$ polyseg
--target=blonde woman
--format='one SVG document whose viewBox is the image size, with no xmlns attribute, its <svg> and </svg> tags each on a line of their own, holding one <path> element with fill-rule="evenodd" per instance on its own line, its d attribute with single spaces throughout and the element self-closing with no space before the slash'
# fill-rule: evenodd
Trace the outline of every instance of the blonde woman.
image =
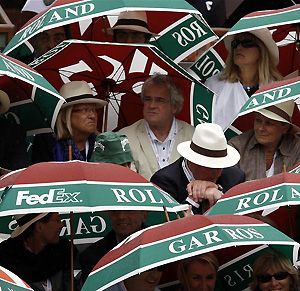
<svg viewBox="0 0 300 291">
<path fill-rule="evenodd" d="M 94 96 L 92 90 L 86 81 L 72 81 L 63 85 L 60 90 L 60 94 L 65 98 L 66 102 L 62 107 L 58 115 L 56 123 L 56 140 L 49 134 L 37 136 L 33 145 L 33 153 L 32 162 L 51 161 L 59 161 L 78 160 L 89 161 L 94 148 L 95 138 L 97 131 L 98 110 L 106 105 L 107 102 Z"/>
<path fill-rule="evenodd" d="M 226 48 L 229 52 L 226 62 L 226 66 L 222 72 L 207 79 L 205 85 L 210 89 L 216 93 L 214 110 L 213 121 L 221 126 L 224 130 L 229 126 L 236 117 L 240 109 L 248 99 L 260 86 L 276 80 L 280 80 L 281 76 L 276 67 L 279 61 L 279 50 L 268 29 L 265 28 L 228 36 L 224 40 Z"/>
<path fill-rule="evenodd" d="M 251 290 L 256 291 L 281 290 L 282 291 L 294 291 L 299 290 L 298 273 L 294 267 L 289 259 L 282 254 L 278 252 L 267 252 L 257 258 L 254 263 L 253 270 L 252 278 L 252 282 L 250 286 Z"/>
<path fill-rule="evenodd" d="M 209 253 L 197 256 L 186 259 L 179 262 L 177 272 L 181 287 L 180 291 L 213 291 L 215 288 L 217 277 L 217 273 L 219 266 L 218 260 L 213 253 Z"/>
</svg>

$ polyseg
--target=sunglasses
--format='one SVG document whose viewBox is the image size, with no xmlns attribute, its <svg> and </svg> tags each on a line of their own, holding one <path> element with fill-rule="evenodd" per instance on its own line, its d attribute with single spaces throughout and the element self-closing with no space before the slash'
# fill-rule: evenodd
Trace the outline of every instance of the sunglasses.
<svg viewBox="0 0 300 291">
<path fill-rule="evenodd" d="M 278 281 L 286 279 L 289 275 L 289 273 L 287 272 L 278 272 L 274 274 L 271 274 L 273 275 L 267 274 L 257 275 L 257 280 L 262 283 L 266 283 L 271 281 L 274 276 L 275 281 L 276 280 L 280 280 Z"/>
<path fill-rule="evenodd" d="M 258 47 L 258 44 L 254 41 L 256 40 L 248 39 L 241 39 L 243 40 L 238 39 L 234 39 L 231 43 L 231 48 L 233 49 L 238 48 L 236 47 L 240 44 L 245 48 Z"/>
</svg>

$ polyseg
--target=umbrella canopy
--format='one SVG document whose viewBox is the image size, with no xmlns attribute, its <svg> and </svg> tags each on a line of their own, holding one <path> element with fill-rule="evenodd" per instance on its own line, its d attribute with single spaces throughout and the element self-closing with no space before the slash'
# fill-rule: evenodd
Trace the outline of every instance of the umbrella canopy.
<svg viewBox="0 0 300 291">
<path fill-rule="evenodd" d="M 15 35 L 5 49 L 5 53 L 15 57 L 20 57 L 27 53 L 24 50 L 24 45 L 32 37 L 40 32 L 57 27 L 76 23 L 79 27 L 75 36 L 83 39 L 107 41 L 112 37 L 106 33 L 109 26 L 109 21 L 106 17 L 116 16 L 123 11 L 133 11 L 164 12 L 164 16 L 161 18 L 157 15 L 149 18 L 155 19 L 154 31 L 160 35 L 157 39 L 159 46 L 174 59 L 178 61 L 182 60 L 186 55 L 191 53 L 211 40 L 217 38 L 201 16 L 200 12 L 184 0 L 175 0 L 171 2 L 162 0 L 143 0 L 139 1 L 129 0 L 112 0 L 108 1 L 104 0 L 91 0 L 87 1 L 81 0 L 58 0 L 48 9 L 38 14 L 24 25 Z M 182 14 L 175 16 L 176 22 L 171 12 Z M 163 19 L 170 19 L 169 24 Z"/>
<path fill-rule="evenodd" d="M 77 161 L 71 161 L 69 162 L 47 162 L 35 164 L 25 169 L 18 170 L 1 177 L 0 182 L 0 216 L 41 212 L 80 212 L 114 210 L 136 210 L 163 211 L 163 207 L 172 212 L 177 212 L 189 207 L 186 205 L 181 205 L 168 194 L 155 186 L 137 173 L 125 167 L 118 165 L 106 163 L 92 163 Z"/>
<path fill-rule="evenodd" d="M 182 112 L 177 117 L 194 125 L 196 125 L 201 122 L 211 122 L 211 110 L 213 99 L 213 93 L 202 84 L 196 80 L 183 69 L 154 46 L 150 45 L 139 45 L 93 42 L 74 40 L 66 40 L 30 64 L 45 77 L 50 80 L 56 88 L 60 88 L 64 83 L 75 80 L 84 80 L 90 83 L 96 93 L 104 99 L 108 99 L 109 105 L 107 109 L 109 125 L 102 130 L 112 130 L 117 127 L 121 128 L 131 124 L 142 117 L 142 102 L 140 96 L 141 88 L 144 81 L 156 72 L 171 76 L 182 91 L 184 98 L 184 103 Z M 79 52 L 74 55 L 74 51 Z"/>
<path fill-rule="evenodd" d="M 14 122 L 19 123 L 26 129 L 28 135 L 40 132 L 48 132 L 54 129 L 57 115 L 62 105 L 66 101 L 59 94 L 55 88 L 40 74 L 30 67 L 19 61 L 4 55 L 0 53 L 0 88 L 7 93 L 10 99 L 10 109 L 6 114 L 6 118 L 12 119 Z"/>
<path fill-rule="evenodd" d="M 240 111 L 237 117 L 229 128 L 226 133 L 228 137 L 233 134 L 228 132 L 231 132 L 237 134 L 253 128 L 254 115 L 250 114 L 258 110 L 274 105 L 291 100 L 295 100 L 296 101 L 300 96 L 300 76 L 295 78 L 271 83 L 263 86 L 252 95 L 243 106 Z M 292 117 L 292 121 L 294 125 L 300 126 L 300 115 L 299 110 L 297 106 L 295 106 L 294 112 Z"/>
<path fill-rule="evenodd" d="M 293 262 L 297 261 L 299 244 L 294 241 L 276 229 L 253 218 L 230 215 L 224 215 L 207 217 L 199 215 L 195 215 L 149 228 L 138 232 L 126 239 L 101 259 L 90 274 L 83 287 L 82 290 L 103 290 L 129 277 L 158 266 L 197 255 L 233 246 L 244 245 L 251 245 L 274 244 L 291 258 Z"/>
<path fill-rule="evenodd" d="M 298 207 L 295 206 L 300 205 L 300 178 L 299 174 L 284 172 L 270 177 L 242 183 L 233 187 L 222 196 L 212 208 L 207 211 L 206 215 L 229 214 L 243 215 L 257 212 L 265 216 L 269 215 L 270 218 L 275 222 L 279 229 L 294 236 L 296 232 L 296 227 L 295 214 Z M 296 209 L 285 208 L 285 206 L 294 206 Z M 282 217 L 285 217 L 289 220 L 282 219 Z"/>
<path fill-rule="evenodd" d="M 16 275 L 10 271 L 0 266 L 0 290 L 22 291 L 31 290 L 33 291 L 33 289 L 26 283 L 20 278 Z"/>
</svg>

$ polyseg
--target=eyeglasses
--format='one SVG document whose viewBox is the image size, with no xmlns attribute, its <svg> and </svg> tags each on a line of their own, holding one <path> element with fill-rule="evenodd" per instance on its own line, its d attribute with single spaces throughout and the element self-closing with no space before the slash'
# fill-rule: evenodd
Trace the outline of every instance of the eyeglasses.
<svg viewBox="0 0 300 291">
<path fill-rule="evenodd" d="M 144 96 L 143 98 L 143 102 L 146 103 L 150 103 L 154 102 L 158 104 L 165 104 L 170 103 L 170 100 L 168 99 L 166 99 L 162 97 L 156 97 Z"/>
<path fill-rule="evenodd" d="M 243 40 L 238 39 L 234 39 L 231 43 L 231 48 L 233 49 L 238 48 L 236 47 L 240 44 L 245 48 L 258 47 L 258 44 L 254 41 L 256 40 L 250 39 L 241 39 Z"/>
<path fill-rule="evenodd" d="M 277 273 L 270 275 L 272 274 L 265 274 L 257 275 L 257 280 L 262 283 L 266 283 L 272 280 L 273 276 L 275 280 L 280 280 L 278 281 L 286 279 L 289 275 L 289 273 L 287 272 L 277 272 Z"/>
<path fill-rule="evenodd" d="M 80 108 L 76 108 L 71 111 L 73 112 L 85 114 L 94 113 L 92 114 L 97 114 L 97 109 L 94 107 L 84 107 Z"/>
</svg>

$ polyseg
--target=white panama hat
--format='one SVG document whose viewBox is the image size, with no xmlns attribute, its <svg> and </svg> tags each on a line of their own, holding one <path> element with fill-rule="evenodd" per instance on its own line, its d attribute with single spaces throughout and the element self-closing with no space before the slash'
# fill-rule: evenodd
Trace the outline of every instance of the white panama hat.
<svg viewBox="0 0 300 291">
<path fill-rule="evenodd" d="M 269 29 L 265 28 L 260 28 L 262 29 L 258 29 L 249 31 L 241 32 L 240 34 L 247 33 L 253 34 L 255 36 L 261 41 L 262 41 L 268 50 L 270 54 L 271 59 L 274 65 L 277 66 L 279 62 L 279 50 L 275 42 Z M 228 51 L 231 51 L 231 43 L 235 37 L 235 36 L 239 35 L 239 34 L 235 34 L 233 35 L 229 35 L 224 38 L 224 42 L 225 46 Z"/>
<path fill-rule="evenodd" d="M 187 141 L 180 143 L 177 147 L 178 153 L 191 162 L 205 167 L 212 168 L 221 168 L 219 169 L 230 167 L 238 163 L 240 159 L 240 155 L 238 151 L 232 146 L 228 145 L 224 134 L 222 129 L 219 125 L 211 123 L 204 123 L 197 125 L 195 130 L 191 141 Z"/>
</svg>

